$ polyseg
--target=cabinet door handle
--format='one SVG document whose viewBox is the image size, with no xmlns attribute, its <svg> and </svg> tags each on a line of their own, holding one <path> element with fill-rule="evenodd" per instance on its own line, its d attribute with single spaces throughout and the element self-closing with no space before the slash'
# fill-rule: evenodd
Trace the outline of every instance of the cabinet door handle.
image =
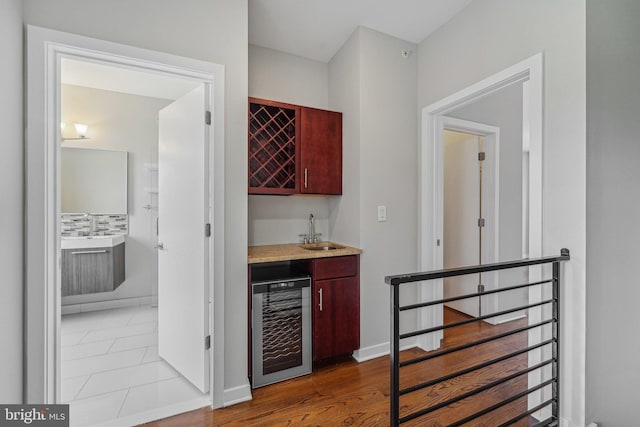
<svg viewBox="0 0 640 427">
<path fill-rule="evenodd" d="M 95 250 L 93 251 L 83 251 L 71 252 L 72 255 L 93 254 L 97 254 L 106 253 L 110 252 L 107 250 Z"/>
<path fill-rule="evenodd" d="M 323 311 L 323 290 L 321 287 L 318 291 L 319 295 L 319 311 Z"/>
<path fill-rule="evenodd" d="M 308 188 L 308 170 L 306 167 L 304 170 L 304 188 Z"/>
</svg>

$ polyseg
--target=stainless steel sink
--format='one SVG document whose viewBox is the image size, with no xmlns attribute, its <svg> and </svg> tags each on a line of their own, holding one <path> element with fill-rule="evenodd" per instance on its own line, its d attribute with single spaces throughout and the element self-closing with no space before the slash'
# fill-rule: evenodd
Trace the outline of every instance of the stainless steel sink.
<svg viewBox="0 0 640 427">
<path fill-rule="evenodd" d="M 342 246 L 329 243 L 323 243 L 325 244 L 320 243 L 322 244 L 314 244 L 300 245 L 303 249 L 317 251 L 328 251 L 340 249 L 341 249 L 345 248 Z"/>
</svg>

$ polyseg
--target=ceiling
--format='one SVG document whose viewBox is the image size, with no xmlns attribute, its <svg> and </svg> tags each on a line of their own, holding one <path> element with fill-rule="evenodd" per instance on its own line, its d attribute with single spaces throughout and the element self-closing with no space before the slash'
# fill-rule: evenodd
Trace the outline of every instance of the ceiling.
<svg viewBox="0 0 640 427">
<path fill-rule="evenodd" d="M 64 58 L 61 64 L 61 83 L 136 95 L 172 100 L 178 98 L 194 89 L 200 82 L 168 76 L 148 71 L 140 71 L 92 62 L 75 60 Z"/>
<path fill-rule="evenodd" d="M 473 0 L 249 0 L 249 43 L 324 62 L 329 61 L 358 26 L 364 26 L 413 43 L 419 43 L 470 3 Z"/>
</svg>

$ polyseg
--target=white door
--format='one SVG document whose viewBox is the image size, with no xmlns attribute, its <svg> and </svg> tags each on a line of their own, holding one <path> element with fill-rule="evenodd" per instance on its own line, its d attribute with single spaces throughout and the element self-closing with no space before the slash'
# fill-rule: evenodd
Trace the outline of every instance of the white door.
<svg viewBox="0 0 640 427">
<path fill-rule="evenodd" d="M 159 114 L 158 229 L 158 311 L 159 355 L 204 393 L 209 390 L 209 350 L 205 350 L 205 339 L 209 330 L 209 240 L 205 235 L 205 226 L 209 221 L 208 160 L 209 156 L 208 135 L 204 112 L 208 100 L 205 94 L 205 86 L 201 86 L 162 109 Z"/>
<path fill-rule="evenodd" d="M 494 190 L 495 182 L 493 171 L 494 154 L 491 140 L 474 135 L 444 130 L 444 134 L 443 223 L 443 268 L 453 268 L 493 262 L 494 244 Z M 495 279 L 492 274 L 478 275 L 480 274 L 444 278 L 444 297 L 448 298 L 465 294 L 477 293 L 479 284 L 486 286 L 486 281 Z M 446 305 L 472 316 L 486 314 L 486 309 L 482 309 L 477 297 L 451 302 Z M 479 161 L 479 152 L 485 152 L 484 160 Z M 483 219 L 483 226 L 479 227 L 479 219 Z"/>
</svg>

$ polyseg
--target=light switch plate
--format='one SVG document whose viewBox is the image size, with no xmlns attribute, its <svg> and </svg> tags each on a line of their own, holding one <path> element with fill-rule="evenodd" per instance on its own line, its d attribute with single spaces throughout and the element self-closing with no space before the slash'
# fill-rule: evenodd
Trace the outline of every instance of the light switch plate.
<svg viewBox="0 0 640 427">
<path fill-rule="evenodd" d="M 378 222 L 382 222 L 387 221 L 387 210 L 386 206 L 382 205 L 377 207 L 377 218 Z"/>
</svg>

